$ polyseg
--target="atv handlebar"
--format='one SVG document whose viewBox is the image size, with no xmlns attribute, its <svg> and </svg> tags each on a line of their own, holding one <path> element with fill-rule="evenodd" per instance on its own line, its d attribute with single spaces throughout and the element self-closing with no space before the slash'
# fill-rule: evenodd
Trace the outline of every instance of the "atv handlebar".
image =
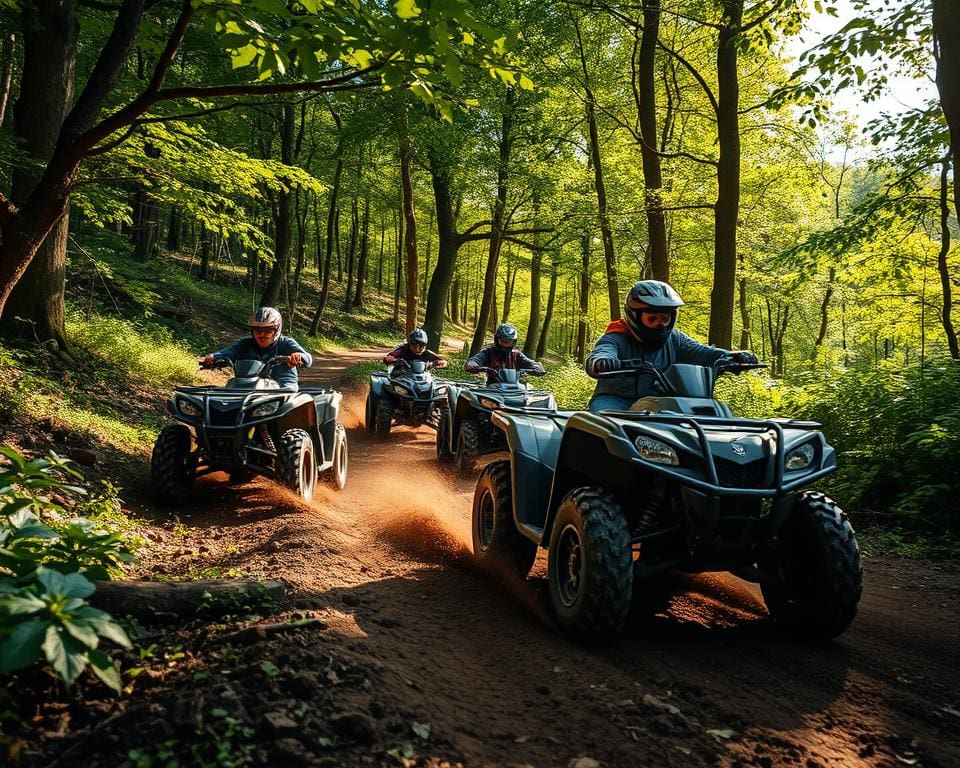
<svg viewBox="0 0 960 768">
<path fill-rule="evenodd" d="M 206 364 L 202 358 L 198 361 L 200 370 L 218 370 L 227 367 L 234 368 L 236 361 L 226 358 L 216 359 L 211 362 Z M 284 364 L 289 365 L 289 356 L 282 355 L 276 356 L 265 362 L 259 377 L 268 378 L 271 370 L 275 365 Z M 299 366 L 303 365 L 302 361 Z"/>
</svg>

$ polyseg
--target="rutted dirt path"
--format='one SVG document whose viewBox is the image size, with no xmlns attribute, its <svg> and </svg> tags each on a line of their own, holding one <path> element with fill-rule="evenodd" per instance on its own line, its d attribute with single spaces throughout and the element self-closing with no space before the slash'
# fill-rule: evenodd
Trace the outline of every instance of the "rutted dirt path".
<svg viewBox="0 0 960 768">
<path fill-rule="evenodd" d="M 432 431 L 398 428 L 387 443 L 373 442 L 362 428 L 364 390 L 346 394 L 343 421 L 350 437 L 349 485 L 341 494 L 324 488 L 309 506 L 264 479 L 232 489 L 215 477 L 200 483 L 192 505 L 180 517 L 190 532 L 175 572 L 191 567 L 232 568 L 286 581 L 301 614 L 321 619 L 324 629 L 302 630 L 270 645 L 279 672 L 263 682 L 253 662 L 229 684 L 207 685 L 207 697 L 248 697 L 245 712 L 258 730 L 253 760 L 272 765 L 438 765 L 460 761 L 466 765 L 603 766 L 795 765 L 800 766 L 960 766 L 960 598 L 957 573 L 891 559 L 868 558 L 860 613 L 851 628 L 832 644 L 811 645 L 784 638 L 770 627 L 756 589 L 732 578 L 706 576 L 684 579 L 667 615 L 627 631 L 613 643 L 594 648 L 572 644 L 553 630 L 546 615 L 543 557 L 528 581 L 496 580 L 471 568 L 469 521 L 474 479 L 455 479 L 438 471 Z M 324 358 L 302 376 L 306 383 L 328 382 L 357 360 L 378 358 L 382 349 Z M 263 717 L 249 701 L 259 684 L 266 709 L 282 709 L 294 726 L 264 732 Z M 200 646 L 198 656 L 216 646 Z"/>
</svg>

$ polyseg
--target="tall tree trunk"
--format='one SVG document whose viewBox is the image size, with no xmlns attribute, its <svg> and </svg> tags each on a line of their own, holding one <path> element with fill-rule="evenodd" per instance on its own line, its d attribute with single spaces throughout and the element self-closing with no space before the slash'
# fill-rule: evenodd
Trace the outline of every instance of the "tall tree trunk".
<svg viewBox="0 0 960 768">
<path fill-rule="evenodd" d="M 212 233 L 205 225 L 200 224 L 200 257 L 199 280 L 206 281 L 209 277 L 209 269 L 211 250 Z"/>
<path fill-rule="evenodd" d="M 178 207 L 172 207 L 170 213 L 166 244 L 167 250 L 171 252 L 179 252 L 182 248 L 182 235 L 183 219 L 181 211 Z"/>
<path fill-rule="evenodd" d="M 0 127 L 2 127 L 12 86 L 12 81 L 16 60 L 16 34 L 12 33 L 3 33 L 2 41 L 0 41 Z"/>
<path fill-rule="evenodd" d="M 138 261 L 144 262 L 156 255 L 158 247 L 158 219 L 159 211 L 157 203 L 150 194 L 146 186 L 139 184 L 135 197 L 135 212 L 134 216 L 135 224 L 132 236 L 134 247 L 133 258 Z"/>
<path fill-rule="evenodd" d="M 349 312 L 352 310 L 353 300 L 352 294 L 355 269 L 355 256 L 360 224 L 358 200 L 354 195 L 351 205 L 351 226 L 347 254 L 347 283 L 344 300 L 343 308 L 344 312 Z"/>
<path fill-rule="evenodd" d="M 950 212 L 948 198 L 949 174 L 951 153 L 948 153 L 941 162 L 940 189 L 940 200 L 941 245 L 938 255 L 938 271 L 940 278 L 942 294 L 941 321 L 946 335 L 951 356 L 955 360 L 960 359 L 960 349 L 955 328 L 952 321 L 952 289 L 947 259 L 951 244 L 951 236 L 949 226 Z"/>
<path fill-rule="evenodd" d="M 274 220 L 274 264 L 260 300 L 260 306 L 271 306 L 275 304 L 285 277 L 289 270 L 289 257 L 292 241 L 292 218 L 291 191 L 286 186 L 277 192 L 276 216 Z M 286 165 L 293 165 L 295 157 L 295 105 L 285 103 L 282 107 L 281 136 L 281 160 Z"/>
<path fill-rule="evenodd" d="M 510 311 L 512 307 L 512 300 L 516 277 L 519 267 L 511 262 L 509 257 L 510 253 L 508 250 L 506 277 L 504 287 L 504 297 L 502 318 L 501 322 L 505 323 L 509 322 Z"/>
<path fill-rule="evenodd" d="M 531 258 L 530 287 L 530 309 L 526 334 L 522 350 L 528 357 L 534 353 L 538 339 L 541 320 L 541 273 L 543 253 L 540 247 L 540 239 L 537 235 L 534 240 L 535 249 Z M 533 203 L 533 221 L 538 224 L 540 219 L 539 201 L 535 199 Z"/>
<path fill-rule="evenodd" d="M 385 249 L 385 235 L 386 231 L 385 220 L 382 210 L 380 218 L 380 243 L 377 272 L 377 292 L 382 294 L 383 288 L 383 284 Z"/>
<path fill-rule="evenodd" d="M 498 265 L 503 236 L 509 168 L 509 160 L 513 142 L 513 90 L 507 89 L 502 117 L 498 159 L 497 194 L 492 218 L 487 261 L 484 277 L 483 294 L 480 304 L 476 326 L 468 354 L 474 355 L 483 346 L 486 328 L 494 302 Z"/>
<path fill-rule="evenodd" d="M 736 283 L 737 221 L 739 210 L 741 152 L 739 126 L 738 44 L 743 12 L 743 0 L 721 0 L 723 16 L 718 37 L 717 67 L 718 75 L 718 104 L 717 108 L 719 157 L 717 170 L 718 192 L 715 206 L 714 269 L 709 331 L 709 344 L 725 348 L 731 347 L 735 287 Z"/>
<path fill-rule="evenodd" d="M 326 228 L 326 236 L 324 264 L 320 295 L 318 301 L 318 305 L 310 326 L 310 335 L 316 336 L 329 295 L 329 289 L 333 249 L 335 237 L 335 229 L 338 206 L 338 202 L 343 166 L 343 161 L 339 147 L 333 182 L 331 189 Z"/>
<path fill-rule="evenodd" d="M 416 325 L 418 308 L 418 261 L 416 220 L 411 173 L 411 149 L 410 138 L 405 124 L 400 144 L 400 158 L 403 206 L 403 212 L 405 223 L 406 283 L 406 297 L 405 334 L 410 334 Z"/>
<path fill-rule="evenodd" d="M 42 167 L 53 155 L 67 111 L 72 103 L 75 71 L 77 22 L 75 0 L 36 0 L 23 6 L 21 17 L 23 37 L 23 68 L 17 101 L 13 109 L 15 138 L 28 156 Z M 40 343 L 52 342 L 56 348 L 66 351 L 64 297 L 66 264 L 66 249 L 69 225 L 69 203 L 65 193 L 63 209 L 33 255 L 33 259 L 0 308 L 5 319 L 21 318 L 27 326 L 21 330 Z M 22 164 L 13 170 L 10 200 L 22 210 L 37 188 L 41 173 L 34 164 Z M 15 250 L 17 243 L 3 232 L 3 250 Z"/>
<path fill-rule="evenodd" d="M 369 194 L 365 194 L 364 199 L 364 208 L 361 223 L 359 258 L 357 273 L 356 293 L 354 299 L 354 307 L 359 309 L 363 307 L 363 292 L 368 266 L 369 242 L 370 199 Z"/>
<path fill-rule="evenodd" d="M 955 163 L 960 156 L 960 3 L 955 0 L 932 0 L 932 19 L 937 61 L 936 81 L 940 98 L 941 107 L 949 129 L 951 153 Z M 953 191 L 955 211 L 960 219 L 960 176 L 954 168 L 953 179 Z"/>
<path fill-rule="evenodd" d="M 393 321 L 395 325 L 399 325 L 399 307 L 401 295 L 402 281 L 402 269 L 403 247 L 405 238 L 404 229 L 404 218 L 402 208 L 400 214 L 397 218 L 394 281 Z"/>
<path fill-rule="evenodd" d="M 579 310 L 577 326 L 577 340 L 575 352 L 575 357 L 578 363 L 584 363 L 587 354 L 586 343 L 587 322 L 589 309 L 590 285 L 590 271 L 591 239 L 589 233 L 585 232 L 581 238 L 581 261 L 579 295 Z"/>
<path fill-rule="evenodd" d="M 442 333 L 445 306 L 450 285 L 456 266 L 457 255 L 462 243 L 458 230 L 450 184 L 449 170 L 435 154 L 430 153 L 430 169 L 434 193 L 438 238 L 438 248 L 437 263 L 430 281 L 425 310 L 424 327 L 428 334 L 430 349 L 437 349 Z"/>
<path fill-rule="evenodd" d="M 740 349 L 745 350 L 751 349 L 752 342 L 751 337 L 751 323 L 749 309 L 747 279 L 744 275 L 739 278 L 739 302 L 742 328 L 741 332 Z"/>
<path fill-rule="evenodd" d="M 665 214 L 663 210 L 661 161 L 658 152 L 656 86 L 655 80 L 656 51 L 661 13 L 660 0 L 646 0 L 643 7 L 643 27 L 637 60 L 636 87 L 635 93 L 641 137 L 641 152 L 645 191 L 645 207 L 648 229 L 648 261 L 652 278 L 669 282 L 670 274 L 667 248 Z"/>
<path fill-rule="evenodd" d="M 555 257 L 552 263 L 551 277 L 545 314 L 536 351 L 535 357 L 540 360 L 546 352 L 547 340 L 553 315 L 558 277 L 558 268 L 556 259 Z"/>
<path fill-rule="evenodd" d="M 829 269 L 828 283 L 823 299 L 820 306 L 820 323 L 818 333 L 813 346 L 812 359 L 816 359 L 818 353 L 826 337 L 828 328 L 829 312 L 829 304 L 834 291 L 834 284 L 836 273 L 836 268 L 832 266 Z"/>
<path fill-rule="evenodd" d="M 292 333 L 298 305 L 302 274 L 306 266 L 307 230 L 307 218 L 309 211 L 309 202 L 302 200 L 301 189 L 297 188 L 295 194 L 295 208 L 294 212 L 297 231 L 297 241 L 293 289 L 289 297 L 289 326 Z"/>
</svg>

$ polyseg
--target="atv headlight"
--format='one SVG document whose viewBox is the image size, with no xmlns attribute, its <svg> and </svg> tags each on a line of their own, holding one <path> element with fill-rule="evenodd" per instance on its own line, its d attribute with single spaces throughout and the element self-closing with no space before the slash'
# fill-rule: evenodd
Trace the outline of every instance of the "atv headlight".
<svg viewBox="0 0 960 768">
<path fill-rule="evenodd" d="M 393 386 L 395 391 L 399 394 L 409 395 L 413 396 L 413 392 L 408 387 L 394 382 Z"/>
<path fill-rule="evenodd" d="M 202 415 L 201 409 L 192 402 L 186 399 L 178 398 L 176 402 L 178 410 L 185 416 L 196 418 Z"/>
<path fill-rule="evenodd" d="M 253 409 L 251 413 L 251 418 L 257 418 L 269 416 L 275 414 L 279 409 L 281 401 L 279 400 L 271 400 L 260 405 Z"/>
<path fill-rule="evenodd" d="M 447 386 L 437 386 L 435 389 L 435 396 L 442 396 L 446 395 L 447 391 Z"/>
<path fill-rule="evenodd" d="M 675 450 L 670 446 L 657 440 L 641 435 L 635 439 L 634 443 L 642 458 L 652 462 L 676 466 L 679 464 L 679 459 Z"/>
<path fill-rule="evenodd" d="M 502 404 L 497 400 L 485 397 L 479 397 L 478 400 L 479 404 L 483 407 L 490 410 L 495 410 L 500 408 Z"/>
<path fill-rule="evenodd" d="M 815 455 L 815 450 L 813 445 L 808 442 L 794 449 L 787 454 L 785 458 L 785 470 L 792 471 L 803 469 L 809 466 L 813 460 Z"/>
</svg>

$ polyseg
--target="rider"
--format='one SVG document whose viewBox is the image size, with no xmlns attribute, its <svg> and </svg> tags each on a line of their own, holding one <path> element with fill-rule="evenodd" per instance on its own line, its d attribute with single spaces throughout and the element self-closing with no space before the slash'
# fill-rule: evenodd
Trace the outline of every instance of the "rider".
<svg viewBox="0 0 960 768">
<path fill-rule="evenodd" d="M 501 323 L 496 328 L 492 345 L 481 350 L 468 359 L 464 369 L 468 373 L 478 373 L 485 369 L 488 384 L 498 381 L 497 371 L 501 369 L 512 369 L 525 372 L 529 375 L 540 376 L 544 375 L 545 371 L 542 365 L 528 357 L 515 347 L 518 337 L 518 333 L 516 327 L 509 323 Z"/>
<path fill-rule="evenodd" d="M 759 361 L 752 352 L 727 350 L 702 344 L 674 328 L 679 307 L 685 304 L 678 293 L 667 283 L 656 280 L 641 280 L 634 284 L 625 296 L 624 319 L 611 322 L 593 347 L 585 362 L 586 373 L 599 381 L 588 406 L 589 411 L 612 410 L 628 410 L 638 397 L 654 394 L 647 377 L 633 376 L 598 377 L 600 373 L 619 370 L 623 360 L 641 360 L 661 371 L 675 363 L 686 363 L 711 367 L 717 360 L 728 358 L 740 364 L 755 364 Z"/>
<path fill-rule="evenodd" d="M 385 364 L 394 364 L 400 359 L 408 362 L 419 361 L 432 364 L 437 368 L 444 368 L 449 364 L 443 357 L 427 348 L 428 336 L 424 329 L 417 327 L 409 334 L 407 341 L 398 345 L 382 358 Z"/>
<path fill-rule="evenodd" d="M 206 365 L 222 360 L 234 362 L 241 360 L 256 360 L 266 362 L 275 357 L 287 356 L 287 367 L 274 366 L 269 375 L 279 383 L 281 389 L 298 390 L 297 366 L 311 367 L 313 360 L 312 356 L 292 337 L 281 335 L 282 325 L 282 317 L 279 311 L 272 307 L 263 306 L 257 308 L 249 318 L 248 325 L 251 331 L 251 336 L 242 338 L 222 350 L 200 357 L 199 362 Z"/>
</svg>

